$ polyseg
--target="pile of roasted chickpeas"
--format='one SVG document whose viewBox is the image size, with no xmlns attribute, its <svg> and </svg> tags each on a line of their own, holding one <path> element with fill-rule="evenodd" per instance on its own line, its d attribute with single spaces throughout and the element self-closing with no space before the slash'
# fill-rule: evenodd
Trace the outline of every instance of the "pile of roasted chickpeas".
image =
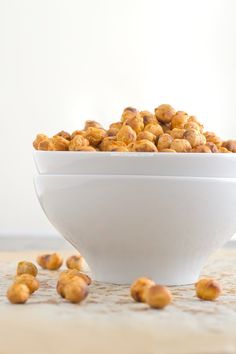
<svg viewBox="0 0 236 354">
<path fill-rule="evenodd" d="M 87 297 L 89 290 L 89 286 L 92 282 L 91 278 L 84 272 L 86 262 L 80 254 L 70 256 L 66 261 L 67 269 L 59 273 L 56 290 L 59 295 L 66 300 L 72 303 L 79 303 Z M 40 283 L 37 278 L 38 273 L 38 269 L 33 263 L 26 261 L 22 261 L 18 263 L 16 274 L 14 278 L 13 283 L 7 290 L 7 299 L 13 304 L 22 304 L 26 302 L 33 293 L 39 289 Z M 151 308 L 162 309 L 171 303 L 173 299 L 173 295 L 167 287 L 157 284 L 153 280 L 143 277 L 138 279 L 131 285 L 130 290 L 131 297 L 136 301 L 148 304 Z M 212 301 L 219 297 L 222 291 L 220 283 L 217 280 L 209 278 L 204 278 L 195 283 L 196 294 L 199 299 L 203 300 Z M 54 253 L 50 254 L 44 254 L 37 257 L 37 263 L 44 269 L 52 271 L 58 270 L 63 265 L 63 260 L 59 253 Z"/>
<path fill-rule="evenodd" d="M 202 153 L 225 153 L 236 152 L 236 140 L 232 140 L 224 141 L 213 132 L 205 131 L 203 125 L 199 122 L 195 116 L 188 115 L 186 112 L 178 111 L 168 104 L 163 104 L 154 109 L 154 113 L 147 111 L 138 111 L 136 108 L 130 107 L 125 108 L 121 116 L 121 120 L 111 124 L 107 130 L 98 122 L 91 120 L 87 120 L 83 129 L 74 131 L 72 134 L 62 131 L 56 134 L 52 137 L 49 137 L 44 134 L 38 134 L 34 140 L 33 145 L 36 150 L 53 151 L 83 151 L 92 152 L 99 151 L 122 152 L 167 152 L 171 153 L 180 152 L 185 153 L 189 152 Z"/>
</svg>

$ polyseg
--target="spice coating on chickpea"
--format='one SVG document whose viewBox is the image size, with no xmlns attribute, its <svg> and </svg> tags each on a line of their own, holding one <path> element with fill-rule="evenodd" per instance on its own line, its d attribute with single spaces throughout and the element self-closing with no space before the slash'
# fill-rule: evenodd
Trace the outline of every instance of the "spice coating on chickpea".
<svg viewBox="0 0 236 354">
<path fill-rule="evenodd" d="M 15 284 L 22 284 L 26 285 L 29 289 L 30 293 L 31 294 L 37 290 L 38 290 L 39 286 L 39 282 L 33 275 L 29 274 L 23 274 L 15 277 Z"/>
<path fill-rule="evenodd" d="M 52 253 L 54 254 L 49 254 L 41 255 L 37 257 L 37 263 L 44 269 L 52 270 L 56 270 L 60 268 L 63 262 L 63 260 L 61 256 L 57 253 Z"/>
<path fill-rule="evenodd" d="M 171 123 L 171 127 L 172 129 L 177 128 L 183 129 L 188 120 L 188 115 L 187 113 L 182 111 L 178 111 L 172 118 Z"/>
<path fill-rule="evenodd" d="M 137 141 L 140 140 L 144 140 L 142 139 L 148 140 L 154 143 L 156 141 L 156 137 L 155 135 L 148 131 L 144 131 L 140 132 L 137 136 Z"/>
<path fill-rule="evenodd" d="M 136 133 L 137 134 L 141 132 L 144 128 L 143 118 L 139 115 L 140 116 L 136 115 L 135 117 L 129 118 L 125 120 L 124 125 L 127 125 L 131 127 Z"/>
<path fill-rule="evenodd" d="M 33 263 L 25 261 L 22 261 L 18 263 L 17 268 L 17 275 L 28 274 L 29 274 L 35 277 L 37 276 L 38 270 L 36 266 Z"/>
<path fill-rule="evenodd" d="M 84 137 L 89 141 L 90 145 L 94 146 L 94 147 L 98 146 L 106 135 L 106 131 L 102 129 L 94 127 L 89 127 L 86 131 Z"/>
<path fill-rule="evenodd" d="M 117 139 L 117 141 L 121 141 L 125 143 L 127 145 L 135 141 L 137 136 L 136 133 L 130 126 L 126 125 L 119 130 L 119 131 L 116 137 Z"/>
<path fill-rule="evenodd" d="M 69 282 L 65 285 L 64 291 L 65 299 L 73 303 L 79 303 L 85 299 L 87 297 L 88 293 L 88 287 L 84 280 L 81 278 L 78 277 L 74 278 Z"/>
<path fill-rule="evenodd" d="M 76 269 L 80 271 L 85 267 L 85 262 L 84 258 L 80 255 L 71 255 L 66 261 L 66 265 L 68 269 Z"/>
<path fill-rule="evenodd" d="M 30 294 L 29 288 L 24 284 L 14 284 L 10 286 L 7 291 L 7 297 L 9 301 L 13 304 L 22 304 L 26 302 L 29 298 Z"/>
<path fill-rule="evenodd" d="M 172 130 L 170 130 L 169 134 L 171 135 L 173 139 L 183 139 L 184 135 L 184 134 L 186 130 L 181 128 L 175 128 Z"/>
<path fill-rule="evenodd" d="M 168 104 L 163 104 L 155 108 L 155 115 L 158 121 L 162 123 L 167 123 L 171 122 L 172 118 L 175 114 L 176 112 L 172 106 Z"/>
<path fill-rule="evenodd" d="M 69 148 L 70 141 L 69 141 L 66 139 L 60 136 L 57 135 L 52 138 L 52 143 L 54 147 L 54 150 L 57 151 L 67 151 Z"/>
<path fill-rule="evenodd" d="M 161 126 L 162 125 L 156 124 L 149 124 L 145 126 L 144 131 L 147 131 L 151 133 L 157 137 L 158 137 L 163 134 L 163 130 Z"/>
<path fill-rule="evenodd" d="M 156 284 L 149 278 L 142 277 L 133 282 L 130 289 L 130 293 L 133 299 L 138 302 L 145 302 L 146 300 L 146 295 L 147 289 Z"/>
<path fill-rule="evenodd" d="M 200 279 L 195 285 L 197 297 L 203 300 L 209 301 L 213 301 L 214 300 L 220 296 L 222 292 L 222 289 L 220 284 L 217 280 L 213 279 Z"/>
<path fill-rule="evenodd" d="M 165 287 L 160 285 L 153 285 L 155 286 L 151 286 L 147 291 L 146 296 L 146 303 L 151 307 L 157 309 L 162 309 L 168 305 L 172 302 L 172 295 L 170 291 Z"/>
<path fill-rule="evenodd" d="M 121 121 L 123 122 L 127 119 L 135 117 L 137 115 L 138 111 L 136 108 L 130 107 L 128 107 L 124 109 L 121 117 Z"/>
<path fill-rule="evenodd" d="M 148 125 L 149 124 L 157 124 L 158 122 L 156 116 L 152 113 L 148 111 L 142 111 L 141 110 L 140 115 L 143 119 L 144 126 Z"/>
<path fill-rule="evenodd" d="M 173 140 L 173 139 L 169 134 L 165 133 L 166 134 L 162 134 L 159 138 L 157 143 L 157 147 L 159 151 L 161 151 L 165 149 L 169 149 Z"/>
<path fill-rule="evenodd" d="M 50 139 L 44 134 L 37 134 L 35 140 L 33 141 L 33 145 L 36 150 L 39 150 L 39 145 L 41 142 Z"/>
<path fill-rule="evenodd" d="M 199 145 L 204 145 L 206 143 L 206 139 L 204 135 L 202 135 L 199 131 L 192 129 L 188 129 L 190 130 L 186 130 L 183 136 L 184 139 L 188 140 L 192 148 L 193 148 Z"/>
<path fill-rule="evenodd" d="M 142 139 L 144 140 L 135 141 L 137 142 L 133 143 L 131 148 L 130 151 L 137 152 L 156 152 L 158 151 L 156 146 L 155 145 L 155 144 L 148 140 Z"/>
<path fill-rule="evenodd" d="M 191 146 L 188 140 L 184 139 L 176 139 L 171 143 L 170 148 L 176 151 L 177 152 L 183 152 L 185 153 L 190 151 L 191 150 Z"/>
<path fill-rule="evenodd" d="M 70 151 L 77 151 L 83 146 L 87 146 L 89 145 L 89 141 L 81 135 L 75 135 L 73 139 L 70 141 L 69 148 Z"/>
<path fill-rule="evenodd" d="M 115 122 L 117 123 L 112 123 L 109 127 L 108 132 L 107 130 L 107 135 L 110 136 L 116 136 L 120 129 L 122 128 L 123 124 L 122 122 Z"/>
</svg>

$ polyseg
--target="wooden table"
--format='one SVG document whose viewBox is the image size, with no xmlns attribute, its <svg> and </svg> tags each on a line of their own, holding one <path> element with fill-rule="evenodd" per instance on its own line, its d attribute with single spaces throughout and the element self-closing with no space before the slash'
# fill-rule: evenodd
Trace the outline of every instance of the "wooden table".
<svg viewBox="0 0 236 354">
<path fill-rule="evenodd" d="M 0 252 L 0 354 L 73 354 L 77 353 L 86 354 L 158 354 L 230 354 L 236 353 L 236 249 L 222 249 L 210 259 L 208 264 L 203 271 L 203 275 L 213 276 L 221 280 L 225 293 L 215 302 L 204 302 L 197 299 L 194 294 L 194 286 L 175 287 L 171 289 L 174 295 L 174 303 L 162 311 L 149 309 L 146 305 L 133 302 L 129 295 L 129 287 L 95 282 L 91 287 L 89 297 L 81 305 L 75 305 L 68 303 L 57 295 L 55 289 L 58 273 L 40 270 L 38 277 L 41 283 L 41 289 L 33 295 L 25 305 L 10 305 L 5 296 L 6 289 L 11 282 L 14 274 L 17 262 L 24 259 L 34 261 L 39 251 L 9 252 Z M 65 257 L 72 252 L 67 250 L 62 252 Z"/>
</svg>

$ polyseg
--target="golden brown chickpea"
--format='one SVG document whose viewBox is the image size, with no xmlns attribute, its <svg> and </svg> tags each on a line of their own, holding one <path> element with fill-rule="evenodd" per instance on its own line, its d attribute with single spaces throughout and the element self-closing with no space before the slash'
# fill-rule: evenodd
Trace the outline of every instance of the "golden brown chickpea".
<svg viewBox="0 0 236 354">
<path fill-rule="evenodd" d="M 105 149 L 101 150 L 103 151 L 110 151 L 108 152 L 117 151 L 123 151 L 127 152 L 127 147 L 125 143 L 120 141 L 113 141 L 115 142 L 107 143 L 106 142 Z"/>
<path fill-rule="evenodd" d="M 144 140 L 142 139 L 148 140 L 154 143 L 156 141 L 156 137 L 155 135 L 148 131 L 144 131 L 140 132 L 137 136 L 137 141 L 140 140 Z"/>
<path fill-rule="evenodd" d="M 54 150 L 57 151 L 67 151 L 69 148 L 70 141 L 67 140 L 60 136 L 55 136 L 52 138 L 52 142 L 54 146 Z"/>
<path fill-rule="evenodd" d="M 115 122 L 117 123 L 112 123 L 109 127 L 108 132 L 107 130 L 107 135 L 110 136 L 116 136 L 120 129 L 122 128 L 123 124 L 122 122 Z"/>
<path fill-rule="evenodd" d="M 139 115 L 137 114 L 135 117 L 129 118 L 125 120 L 124 125 L 127 125 L 131 127 L 136 133 L 137 134 L 141 132 L 144 128 L 143 118 Z"/>
<path fill-rule="evenodd" d="M 201 132 L 201 128 L 198 123 L 191 121 L 188 120 L 186 124 L 184 125 L 184 129 L 188 130 L 192 130 L 193 129 L 199 132 Z"/>
<path fill-rule="evenodd" d="M 136 108 L 130 107 L 126 107 L 128 108 L 125 108 L 123 112 L 121 117 L 121 121 L 123 122 L 127 119 L 135 117 L 137 115 L 138 111 Z"/>
<path fill-rule="evenodd" d="M 221 147 L 222 143 L 222 141 L 215 133 L 211 132 L 205 132 L 204 134 L 206 138 L 207 143 L 208 142 L 211 142 L 215 144 L 218 148 Z"/>
<path fill-rule="evenodd" d="M 77 151 L 83 146 L 87 146 L 89 145 L 89 141 L 81 135 L 75 135 L 75 137 L 70 141 L 69 148 L 70 151 Z"/>
<path fill-rule="evenodd" d="M 144 131 L 147 131 L 151 133 L 157 137 L 158 137 L 163 134 L 163 130 L 161 126 L 162 125 L 156 124 L 149 124 L 145 126 Z"/>
<path fill-rule="evenodd" d="M 38 143 L 38 150 L 49 151 L 53 151 L 55 150 L 54 145 L 52 139 L 48 138 L 44 140 L 43 140 Z"/>
<path fill-rule="evenodd" d="M 166 134 L 162 134 L 159 138 L 157 143 L 157 147 L 159 151 L 162 151 L 164 149 L 169 149 L 173 140 L 173 139 L 170 135 L 165 133 Z"/>
<path fill-rule="evenodd" d="M 213 279 L 209 279 L 203 278 L 205 279 L 201 279 L 195 284 L 196 292 L 197 297 L 203 300 L 212 301 L 219 297 L 221 295 L 222 291 L 220 283 L 217 280 Z"/>
<path fill-rule="evenodd" d="M 61 256 L 57 253 L 52 253 L 54 254 L 47 254 L 41 255 L 37 257 L 37 263 L 44 269 L 52 270 L 56 270 L 60 268 L 63 262 L 63 260 Z"/>
<path fill-rule="evenodd" d="M 82 147 L 78 147 L 77 150 L 78 151 L 83 152 L 81 151 L 88 152 L 96 152 L 97 151 L 94 147 L 90 146 L 80 146 Z"/>
<path fill-rule="evenodd" d="M 163 104 L 156 108 L 155 109 L 155 115 L 158 121 L 162 123 L 167 123 L 171 122 L 172 117 L 174 116 L 176 112 L 173 107 L 167 104 Z"/>
<path fill-rule="evenodd" d="M 184 133 L 185 133 L 185 129 L 177 128 L 173 128 L 175 129 L 171 130 L 169 134 L 171 135 L 173 139 L 183 139 Z"/>
<path fill-rule="evenodd" d="M 109 136 L 105 137 L 102 141 L 99 146 L 99 149 L 102 151 L 107 151 L 107 147 L 115 142 L 117 142 L 116 137 L 114 136 Z M 122 142 L 122 145 L 125 146 L 126 146 L 126 144 Z"/>
<path fill-rule="evenodd" d="M 116 137 L 117 139 L 117 141 L 121 141 L 128 145 L 136 140 L 136 133 L 130 126 L 126 125 L 121 128 Z"/>
<path fill-rule="evenodd" d="M 191 122 L 197 123 L 199 127 L 200 132 L 203 132 L 204 127 L 198 120 L 195 116 L 190 116 L 188 120 L 189 124 Z"/>
<path fill-rule="evenodd" d="M 170 291 L 165 287 L 160 285 L 153 285 L 147 290 L 146 295 L 146 303 L 151 307 L 157 309 L 162 309 L 172 302 L 172 295 Z"/>
<path fill-rule="evenodd" d="M 148 111 L 142 111 L 141 110 L 140 115 L 143 119 L 143 122 L 145 126 L 149 124 L 158 124 L 157 119 L 155 115 Z"/>
<path fill-rule="evenodd" d="M 88 293 L 88 287 L 86 283 L 83 279 L 79 277 L 75 277 L 69 282 L 65 285 L 64 290 L 65 299 L 73 303 L 79 303 L 87 297 Z"/>
<path fill-rule="evenodd" d="M 85 268 L 86 264 L 85 259 L 80 255 L 71 255 L 66 261 L 66 265 L 68 269 L 76 269 L 80 271 L 84 268 Z"/>
<path fill-rule="evenodd" d="M 155 285 L 154 281 L 148 278 L 144 277 L 142 277 L 133 282 L 130 289 L 130 293 L 133 299 L 138 302 L 145 302 L 146 300 L 146 295 L 147 289 L 154 285 Z"/>
<path fill-rule="evenodd" d="M 33 263 L 25 261 L 22 261 L 18 263 L 17 270 L 17 275 L 28 274 L 29 274 L 35 277 L 37 276 L 38 270 L 36 266 Z"/>
<path fill-rule="evenodd" d="M 21 274 L 23 275 L 16 276 L 15 279 L 14 283 L 17 284 L 22 284 L 26 285 L 29 289 L 30 293 L 31 294 L 37 290 L 38 290 L 39 286 L 39 282 L 38 281 L 33 275 L 29 274 Z"/>
<path fill-rule="evenodd" d="M 75 269 L 70 269 L 66 271 L 64 271 L 62 272 L 59 277 L 56 288 L 59 295 L 64 298 L 65 296 L 64 289 L 67 284 L 76 277 L 78 277 L 82 278 L 87 285 L 90 285 L 92 281 L 90 277 L 84 273 L 81 272 Z"/>
<path fill-rule="evenodd" d="M 176 153 L 176 151 L 172 149 L 163 149 L 159 152 L 163 153 L 161 152 L 168 153 Z"/>
<path fill-rule="evenodd" d="M 144 140 L 139 140 L 133 143 L 132 147 L 131 147 L 130 151 L 137 152 L 156 152 L 158 151 L 156 146 L 155 145 L 155 144 L 148 140 L 142 139 Z"/>
<path fill-rule="evenodd" d="M 112 146 L 114 147 L 110 146 L 109 151 L 114 152 L 129 152 L 129 149 L 127 147 L 121 146 L 114 146 L 116 145 Z"/>
<path fill-rule="evenodd" d="M 85 132 L 86 131 L 76 130 L 71 134 L 71 140 L 77 135 L 79 135 L 84 136 Z"/>
<path fill-rule="evenodd" d="M 184 127 L 188 120 L 188 115 L 187 113 L 182 111 L 178 111 L 172 118 L 171 123 L 171 127 L 172 129 L 177 128 L 184 129 Z"/>
<path fill-rule="evenodd" d="M 198 130 L 190 129 L 191 130 L 186 130 L 183 137 L 184 139 L 188 140 L 192 148 L 193 148 L 199 145 L 204 145 L 206 143 L 206 139 L 204 135 L 201 134 Z"/>
<path fill-rule="evenodd" d="M 206 142 L 208 143 L 204 144 L 210 148 L 212 153 L 218 153 L 218 149 L 216 145 L 215 144 L 211 142 Z"/>
<path fill-rule="evenodd" d="M 219 153 L 231 153 L 229 150 L 224 147 L 220 147 L 218 150 Z"/>
<path fill-rule="evenodd" d="M 71 136 L 68 132 L 61 130 L 63 131 L 61 131 L 55 135 L 54 134 L 54 138 L 56 136 L 60 136 L 64 138 L 65 139 L 70 141 L 71 140 Z"/>
<path fill-rule="evenodd" d="M 191 146 L 188 140 L 184 139 L 175 139 L 171 144 L 170 148 L 176 151 L 177 152 L 189 152 L 191 150 Z"/>
<path fill-rule="evenodd" d="M 192 148 L 191 152 L 198 153 L 212 153 L 211 148 L 206 145 L 198 145 L 197 147 L 193 148 Z"/>
<path fill-rule="evenodd" d="M 222 147 L 223 147 L 230 151 L 234 153 L 236 152 L 236 140 L 227 140 L 229 141 L 225 141 L 222 143 Z"/>
<path fill-rule="evenodd" d="M 33 140 L 33 145 L 36 150 L 39 150 L 39 145 L 41 142 L 46 140 L 47 142 L 49 139 L 46 135 L 42 134 L 37 134 L 37 135 L 34 141 Z"/>
<path fill-rule="evenodd" d="M 170 134 L 171 130 L 171 126 L 170 123 L 165 124 L 161 123 L 160 124 L 162 128 L 164 133 Z"/>
<path fill-rule="evenodd" d="M 106 131 L 102 129 L 93 127 L 89 127 L 86 131 L 85 134 L 85 138 L 89 141 L 90 145 L 94 146 L 95 147 L 99 145 L 106 136 Z"/>
<path fill-rule="evenodd" d="M 26 302 L 29 298 L 30 294 L 29 288 L 24 284 L 14 284 L 10 286 L 7 291 L 7 297 L 9 301 L 13 304 L 22 304 Z"/>
<path fill-rule="evenodd" d="M 94 128 L 103 129 L 102 125 L 99 123 L 93 120 L 89 120 L 85 121 L 84 131 L 85 130 L 86 130 L 91 127 Z"/>
</svg>

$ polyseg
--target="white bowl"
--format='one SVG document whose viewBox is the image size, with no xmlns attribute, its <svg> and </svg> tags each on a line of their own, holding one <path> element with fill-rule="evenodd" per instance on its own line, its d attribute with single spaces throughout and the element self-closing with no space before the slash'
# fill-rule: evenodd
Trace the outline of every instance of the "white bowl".
<svg viewBox="0 0 236 354">
<path fill-rule="evenodd" d="M 42 174 L 70 175 L 85 174 L 136 175 L 177 176 L 210 177 L 223 177 L 236 178 L 236 154 L 219 154 L 187 153 L 130 153 L 108 152 L 80 152 L 34 151 L 34 159 L 39 173 Z"/>
<path fill-rule="evenodd" d="M 117 283 L 129 283 L 140 276 L 147 276 L 162 284 L 175 285 L 188 284 L 196 281 L 202 268 L 210 254 L 229 240 L 236 230 L 236 179 L 191 178 L 185 177 L 121 176 L 44 176 L 35 176 L 35 185 L 37 194 L 42 207 L 48 218 L 58 231 L 82 253 L 86 259 L 96 280 Z"/>
</svg>

